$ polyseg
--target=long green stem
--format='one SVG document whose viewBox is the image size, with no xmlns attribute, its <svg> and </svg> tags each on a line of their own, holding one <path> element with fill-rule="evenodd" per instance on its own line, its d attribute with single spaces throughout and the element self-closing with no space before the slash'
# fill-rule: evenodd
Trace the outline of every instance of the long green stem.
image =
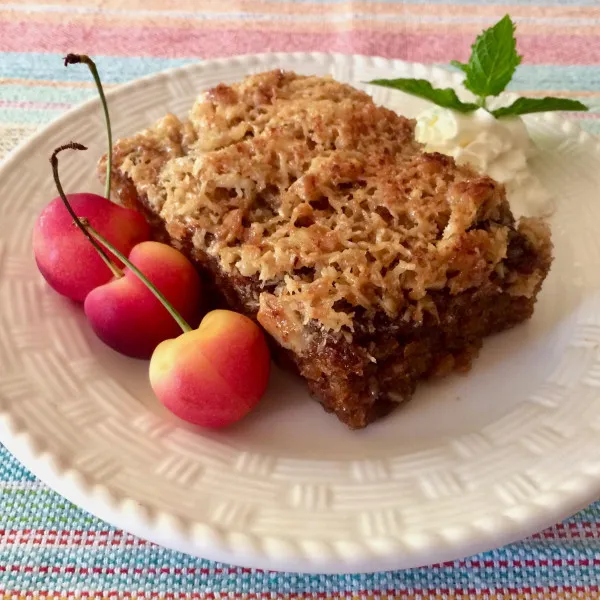
<svg viewBox="0 0 600 600">
<path fill-rule="evenodd" d="M 124 255 L 90 225 L 88 224 L 86 227 L 90 235 L 98 242 L 123 262 L 148 288 L 163 305 L 185 333 L 193 330 L 189 325 L 167 299 L 134 264 L 129 261 Z"/>
<path fill-rule="evenodd" d="M 96 84 L 101 101 L 105 118 L 108 140 L 108 144 L 105 187 L 105 197 L 110 200 L 111 186 L 112 160 L 112 134 L 110 118 L 107 102 L 105 96 L 99 75 L 94 61 L 88 55 L 68 54 L 64 59 L 64 65 L 81 63 L 86 64 L 90 71 Z"/>
<path fill-rule="evenodd" d="M 90 234 L 84 225 L 76 214 L 67 198 L 59 178 L 58 169 L 58 154 L 65 149 L 86 150 L 85 146 L 74 142 L 70 142 L 54 150 L 50 160 L 52 167 L 54 180 L 59 194 L 66 208 L 74 222 L 94 247 L 104 262 L 111 271 L 115 277 L 123 277 L 122 271 L 111 261 L 109 257 L 103 249 Z"/>
</svg>

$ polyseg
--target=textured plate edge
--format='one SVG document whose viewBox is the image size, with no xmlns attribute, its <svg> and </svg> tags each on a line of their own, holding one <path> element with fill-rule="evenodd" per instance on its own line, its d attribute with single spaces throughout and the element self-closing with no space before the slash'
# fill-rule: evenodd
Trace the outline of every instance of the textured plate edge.
<svg viewBox="0 0 600 600">
<path fill-rule="evenodd" d="M 171 526 L 167 514 L 151 519 L 144 508 L 128 497 L 117 498 L 102 486 L 87 484 L 78 471 L 71 469 L 62 470 L 54 456 L 44 451 L 36 451 L 36 446 L 26 432 L 15 432 L 2 414 L 0 418 L 0 439 L 7 449 L 46 485 L 75 505 L 115 527 L 154 544 L 199 558 L 247 568 L 307 574 L 354 574 L 413 568 L 456 560 L 518 541 L 540 531 L 551 524 L 559 522 L 588 506 L 590 502 L 590 487 L 585 486 L 576 494 L 568 494 L 569 501 L 562 503 L 560 512 L 547 505 L 535 518 L 502 518 L 506 526 L 499 533 L 495 531 L 460 545 L 460 551 L 452 544 L 439 545 L 433 550 L 429 547 L 399 556 L 395 552 L 384 554 L 369 552 L 351 557 L 337 549 L 327 565 L 315 560 L 298 546 L 283 542 L 287 556 L 253 552 L 241 552 L 237 549 L 227 548 L 218 541 L 219 536 L 211 526 L 200 525 L 204 537 L 200 541 L 197 536 L 184 535 Z M 586 477 L 596 483 L 595 489 L 600 495 L 600 483 L 597 478 Z M 283 548 L 274 540 L 276 547 Z M 160 519 L 164 524 L 157 524 Z"/>
<path fill-rule="evenodd" d="M 106 521 L 137 536 L 170 548 L 203 558 L 258 568 L 310 573 L 347 573 L 381 571 L 389 569 L 408 568 L 449 560 L 483 551 L 521 539 L 578 511 L 595 499 L 600 491 L 600 478 L 581 472 L 579 478 L 570 482 L 569 492 L 556 493 L 553 504 L 545 505 L 527 503 L 522 506 L 535 507 L 535 517 L 502 517 L 503 525 L 501 529 L 484 530 L 472 526 L 470 540 L 456 543 L 438 537 L 435 545 L 403 552 L 399 557 L 397 548 L 389 548 L 381 552 L 367 546 L 365 538 L 357 542 L 362 545 L 363 553 L 346 553 L 336 544 L 332 544 L 332 556 L 323 563 L 316 560 L 300 543 L 291 544 L 286 540 L 262 540 L 260 553 L 256 551 L 256 544 L 248 544 L 254 550 L 242 552 L 233 547 L 232 538 L 239 534 L 216 531 L 212 526 L 199 524 L 195 526 L 196 534 L 192 536 L 163 514 L 150 515 L 143 505 L 127 497 L 115 498 L 104 486 L 88 483 L 77 470 L 63 467 L 57 457 L 49 453 L 16 422 L 7 410 L 0 413 L 0 440 L 19 460 L 45 483 L 70 501 Z M 438 67 L 374 56 L 333 53 L 262 53 L 200 61 L 148 75 L 119 86 L 108 93 L 107 98 L 126 93 L 129 89 L 143 87 L 147 83 L 203 68 L 218 69 L 233 64 L 254 66 L 292 59 L 302 64 L 327 61 L 362 61 L 390 69 L 401 68 L 419 71 L 419 75 L 427 74 L 430 79 L 459 82 L 461 76 Z M 20 159 L 20 155 L 39 140 L 56 133 L 65 122 L 99 105 L 99 99 L 93 98 L 60 116 L 11 151 L 0 167 L 0 176 Z M 580 128 L 578 124 L 551 113 L 533 116 L 535 120 L 545 121 L 579 143 L 588 145 L 600 160 L 600 140 Z"/>
</svg>

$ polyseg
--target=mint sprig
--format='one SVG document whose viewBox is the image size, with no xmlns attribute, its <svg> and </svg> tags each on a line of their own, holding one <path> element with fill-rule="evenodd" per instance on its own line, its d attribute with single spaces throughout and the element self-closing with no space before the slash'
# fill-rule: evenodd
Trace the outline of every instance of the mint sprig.
<svg viewBox="0 0 600 600">
<path fill-rule="evenodd" d="M 507 13 L 498 23 L 482 32 L 476 39 L 471 49 L 471 54 L 467 63 L 451 61 L 452 65 L 462 70 L 466 74 L 462 85 L 477 97 L 477 103 L 462 102 L 451 88 L 434 88 L 428 81 L 421 79 L 378 79 L 367 82 L 376 85 L 393 88 L 430 101 L 439 106 L 465 113 L 472 112 L 482 107 L 497 118 L 520 115 L 537 112 L 562 111 L 588 111 L 588 107 L 578 101 L 562 98 L 548 97 L 540 99 L 520 98 L 509 106 L 489 111 L 486 105 L 487 98 L 500 95 L 507 87 L 522 59 L 517 51 L 515 34 L 516 26 Z"/>
<path fill-rule="evenodd" d="M 515 26 L 507 14 L 494 26 L 486 30 L 476 38 L 469 61 L 465 64 L 451 60 L 451 64 L 461 69 L 466 75 L 464 87 L 479 97 L 479 106 L 485 106 L 485 99 L 489 96 L 497 96 L 504 90 L 511 80 L 522 58 L 516 51 L 516 40 L 514 36 Z"/>
<path fill-rule="evenodd" d="M 458 97 L 454 89 L 450 88 L 439 89 L 433 87 L 429 81 L 422 79 L 401 79 L 386 80 L 382 79 L 370 81 L 370 83 L 399 90 L 434 102 L 438 105 L 442 107 L 456 110 L 463 113 L 467 113 L 479 108 L 476 104 L 462 102 Z"/>
</svg>

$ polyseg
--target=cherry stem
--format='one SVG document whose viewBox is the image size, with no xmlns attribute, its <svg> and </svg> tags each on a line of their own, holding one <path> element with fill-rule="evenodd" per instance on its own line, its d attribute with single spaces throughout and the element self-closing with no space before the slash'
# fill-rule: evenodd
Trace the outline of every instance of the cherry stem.
<svg viewBox="0 0 600 600">
<path fill-rule="evenodd" d="M 69 53 L 64 59 L 64 65 L 83 63 L 88 67 L 95 81 L 102 105 L 106 124 L 108 139 L 108 146 L 106 172 L 105 189 L 105 197 L 110 200 L 111 188 L 112 158 L 112 132 L 108 107 L 98 71 L 94 62 L 89 56 Z"/>
<path fill-rule="evenodd" d="M 58 169 L 58 154 L 67 149 L 84 150 L 88 149 L 84 146 L 75 142 L 71 142 L 55 149 L 50 159 L 55 183 L 59 194 L 66 208 L 76 225 L 88 239 L 109 269 L 110 269 L 114 276 L 119 278 L 123 276 L 123 273 L 119 267 L 113 263 L 109 257 L 103 249 L 90 234 L 83 223 L 75 213 L 65 193 L 59 178 Z"/>
<path fill-rule="evenodd" d="M 86 224 L 85 226 L 92 237 L 125 264 L 147 287 L 161 303 L 174 319 L 185 333 L 193 330 L 190 326 L 167 299 L 141 271 L 116 248 L 90 225 Z"/>
</svg>

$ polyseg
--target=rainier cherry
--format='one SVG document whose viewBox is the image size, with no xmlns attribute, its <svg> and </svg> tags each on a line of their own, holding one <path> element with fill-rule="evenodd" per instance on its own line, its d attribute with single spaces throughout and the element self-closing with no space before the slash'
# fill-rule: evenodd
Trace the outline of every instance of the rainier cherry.
<svg viewBox="0 0 600 600">
<path fill-rule="evenodd" d="M 42 276 L 55 291 L 77 302 L 83 302 L 90 291 L 107 282 L 119 272 L 104 252 L 95 250 L 80 230 L 73 225 L 73 218 L 58 196 L 44 208 L 34 226 L 32 243 L 35 259 Z M 69 199 L 75 212 L 87 221 L 127 256 L 135 245 L 142 241 L 150 239 L 150 227 L 141 213 L 118 206 L 110 201 L 110 177 L 112 146 L 112 137 L 107 104 L 95 65 L 88 56 L 68 55 L 64 65 L 82 62 L 88 66 L 96 82 L 104 110 L 108 137 L 108 158 L 105 197 L 90 193 L 70 194 Z"/>
<path fill-rule="evenodd" d="M 125 268 L 123 277 L 115 279 L 93 290 L 85 299 L 84 310 L 93 329 L 100 339 L 117 351 L 128 356 L 148 359 L 158 344 L 177 335 L 181 329 L 163 305 L 131 269 Z M 187 322 L 198 324 L 201 305 L 201 286 L 200 279 L 194 267 L 182 253 L 168 245 L 152 241 L 146 241 L 134 247 L 129 255 L 129 261 L 142 272 L 162 293 Z"/>
<path fill-rule="evenodd" d="M 57 292 L 77 302 L 82 302 L 93 289 L 109 281 L 116 272 L 107 262 L 90 244 L 80 230 L 73 225 L 73 219 L 66 209 L 60 198 L 55 198 L 40 214 L 34 226 L 32 243 L 35 259 L 40 272 L 48 284 Z M 77 214 L 86 219 L 100 232 L 114 243 L 123 253 L 128 254 L 135 245 L 150 238 L 150 229 L 144 217 L 138 212 L 120 207 L 100 196 L 89 193 L 69 194 L 69 200 Z"/>
<path fill-rule="evenodd" d="M 134 356 L 151 350 L 160 336 L 171 336 L 155 348 L 150 361 L 150 383 L 158 399 L 172 412 L 181 419 L 202 427 L 219 428 L 232 424 L 247 415 L 263 396 L 268 383 L 270 368 L 269 350 L 262 330 L 250 319 L 240 314 L 225 310 L 212 310 L 204 318 L 195 331 L 178 310 L 199 307 L 199 295 L 193 286 L 200 284 L 187 269 L 190 264 L 178 251 L 157 242 L 145 242 L 135 247 L 128 259 L 91 226 L 74 215 L 74 221 L 93 241 L 121 260 L 126 267 L 126 275 L 92 291 L 84 304 L 86 313 L 100 337 L 116 349 Z M 53 165 L 59 194 L 68 208 L 69 202 L 60 184 L 56 164 Z M 162 321 L 166 315 L 183 333 L 178 336 Z M 152 294 L 158 304 L 151 302 L 147 294 Z M 81 145 L 71 144 L 73 148 L 84 149 Z M 161 334 L 156 336 L 151 332 L 153 328 Z"/>
<path fill-rule="evenodd" d="M 181 419 L 200 426 L 215 428 L 223 427 L 239 420 L 252 410 L 264 394 L 269 379 L 270 363 L 269 351 L 262 330 L 250 319 L 238 313 L 226 310 L 213 310 L 206 315 L 197 329 L 188 331 L 176 338 L 162 342 L 153 353 L 150 363 L 150 382 L 157 397 L 167 408 Z"/>
</svg>

